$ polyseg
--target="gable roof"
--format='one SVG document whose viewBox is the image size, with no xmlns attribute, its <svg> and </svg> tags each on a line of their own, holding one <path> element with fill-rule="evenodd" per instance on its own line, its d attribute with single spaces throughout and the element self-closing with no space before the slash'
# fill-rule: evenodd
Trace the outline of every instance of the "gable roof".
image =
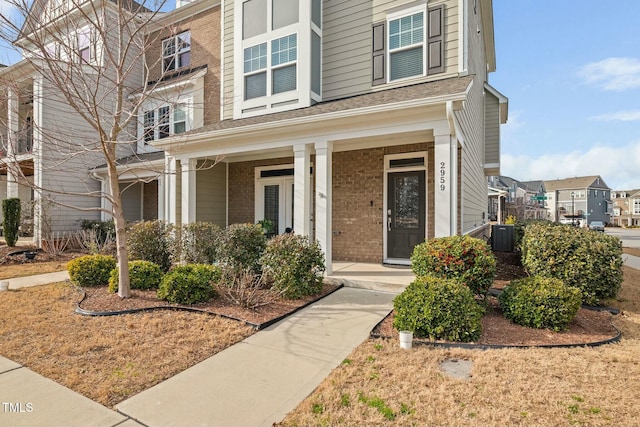
<svg viewBox="0 0 640 427">
<path fill-rule="evenodd" d="M 544 186 L 544 181 L 540 180 L 535 180 L 531 181 L 521 181 L 519 182 L 519 186 L 529 192 L 538 192 L 541 186 L 543 187 L 543 191 L 544 191 L 545 185 Z"/>
<path fill-rule="evenodd" d="M 551 180 L 545 180 L 544 184 L 547 191 L 554 191 L 568 189 L 600 188 L 609 189 L 609 188 L 604 181 L 599 175 L 579 177 Z"/>
</svg>

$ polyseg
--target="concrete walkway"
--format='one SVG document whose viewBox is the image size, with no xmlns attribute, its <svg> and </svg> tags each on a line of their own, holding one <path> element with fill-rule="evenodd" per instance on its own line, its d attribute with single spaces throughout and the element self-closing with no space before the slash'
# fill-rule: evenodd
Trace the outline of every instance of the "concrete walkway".
<svg viewBox="0 0 640 427">
<path fill-rule="evenodd" d="M 22 288 L 44 285 L 69 280 L 69 276 L 67 271 L 55 272 L 10 279 L 4 279 L 1 281 L 9 281 L 9 289 L 14 290 Z"/>
<path fill-rule="evenodd" d="M 343 288 L 328 297 L 179 374 L 117 405 L 118 411 L 150 427 L 192 425 L 209 426 L 269 426 L 281 420 L 318 386 L 329 373 L 357 346 L 367 338 L 371 329 L 391 311 L 394 294 L 360 289 Z"/>
</svg>

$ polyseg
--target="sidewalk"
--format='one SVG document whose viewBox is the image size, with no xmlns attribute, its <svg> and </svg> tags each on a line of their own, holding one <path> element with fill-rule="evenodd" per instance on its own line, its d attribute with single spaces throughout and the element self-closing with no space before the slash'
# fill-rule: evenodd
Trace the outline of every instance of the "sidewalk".
<svg viewBox="0 0 640 427">
<path fill-rule="evenodd" d="M 17 278 L 8 279 L 4 279 L 1 281 L 9 281 L 9 289 L 13 290 L 28 287 L 44 285 L 69 280 L 69 276 L 67 271 L 58 271 L 60 272 L 55 272 Z"/>
<path fill-rule="evenodd" d="M 626 266 L 636 269 L 640 270 L 640 257 L 635 256 L 623 253 L 622 256 L 623 261 Z"/>
<path fill-rule="evenodd" d="M 192 425 L 213 426 L 269 426 L 279 421 L 313 391 L 334 368 L 339 365 L 350 352 L 367 338 L 371 329 L 391 311 L 394 294 L 359 289 L 343 288 L 320 301 L 179 374 L 117 405 L 117 411 L 151 427 Z"/>
</svg>

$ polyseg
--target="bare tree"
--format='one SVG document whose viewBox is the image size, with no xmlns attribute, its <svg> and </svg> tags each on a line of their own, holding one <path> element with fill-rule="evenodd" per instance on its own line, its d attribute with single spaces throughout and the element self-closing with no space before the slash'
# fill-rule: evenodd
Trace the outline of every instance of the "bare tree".
<svg viewBox="0 0 640 427">
<path fill-rule="evenodd" d="M 151 95 L 155 85 L 161 84 L 163 77 L 148 82 L 149 69 L 159 65 L 145 60 L 145 53 L 151 48 L 158 50 L 159 38 L 171 32 L 171 27 L 160 31 L 155 21 L 166 0 L 150 3 L 144 0 L 139 3 L 132 0 L 33 0 L 7 0 L 11 7 L 0 12 L 0 39 L 22 49 L 24 59 L 6 72 L 4 84 L 8 91 L 32 100 L 32 104 L 52 106 L 60 111 L 57 117 L 74 117 L 73 122 L 44 123 L 44 112 L 29 117 L 30 132 L 34 134 L 32 151 L 39 153 L 40 168 L 62 171 L 80 168 L 87 176 L 86 182 L 80 186 L 75 178 L 73 185 L 63 180 L 34 178 L 33 182 L 28 182 L 23 169 L 18 166 L 20 150 L 14 149 L 21 143 L 19 128 L 24 128 L 26 117 L 18 117 L 23 125 L 9 124 L 8 152 L 3 154 L 12 160 L 5 167 L 27 184 L 49 195 L 60 194 L 102 198 L 108 201 L 108 207 L 75 203 L 70 198 L 54 199 L 54 203 L 86 211 L 104 210 L 112 216 L 115 224 L 119 277 L 119 297 L 130 297 L 125 221 L 118 170 L 118 159 L 128 155 L 135 155 L 138 136 L 138 124 L 141 107 Z M 104 164 L 108 172 L 108 192 L 101 191 L 96 181 L 89 176 L 89 168 Z M 25 88 L 22 80 L 25 75 L 36 76 L 37 82 Z M 156 62 L 163 61 L 160 54 Z"/>
</svg>

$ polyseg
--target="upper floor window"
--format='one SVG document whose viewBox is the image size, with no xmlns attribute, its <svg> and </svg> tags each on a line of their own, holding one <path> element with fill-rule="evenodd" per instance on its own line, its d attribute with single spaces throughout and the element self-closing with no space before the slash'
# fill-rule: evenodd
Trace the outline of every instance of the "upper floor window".
<svg viewBox="0 0 640 427">
<path fill-rule="evenodd" d="M 245 100 L 276 94 L 296 89 L 297 85 L 297 34 L 293 34 L 243 49 L 244 50 Z"/>
<path fill-rule="evenodd" d="M 143 115 L 143 138 L 145 143 L 155 140 L 163 139 L 173 135 L 182 133 L 188 131 L 186 106 L 178 104 L 173 106 L 165 105 L 155 109 L 145 111 Z"/>
<path fill-rule="evenodd" d="M 79 30 L 77 34 L 77 43 L 78 53 L 79 59 L 83 62 L 89 62 L 94 59 L 94 53 L 92 48 L 93 42 L 92 32 L 90 28 L 84 28 L 86 29 Z"/>
<path fill-rule="evenodd" d="M 424 61 L 423 57 L 424 49 L 424 14 L 421 12 L 412 15 L 392 20 L 389 21 L 389 57 L 390 79 L 391 81 L 414 76 L 418 76 L 423 74 Z"/>
<path fill-rule="evenodd" d="M 190 65 L 191 48 L 190 31 L 185 31 L 162 41 L 163 63 L 163 71 L 166 72 L 185 67 Z"/>
<path fill-rule="evenodd" d="M 426 10 L 422 6 L 400 13 L 395 13 L 388 16 L 385 22 L 374 24 L 373 29 L 373 84 L 377 85 L 413 77 L 418 77 L 443 72 L 444 68 L 444 6 L 439 6 Z"/>
<path fill-rule="evenodd" d="M 633 204 L 633 214 L 636 215 L 640 214 L 640 199 L 634 199 Z"/>
</svg>

